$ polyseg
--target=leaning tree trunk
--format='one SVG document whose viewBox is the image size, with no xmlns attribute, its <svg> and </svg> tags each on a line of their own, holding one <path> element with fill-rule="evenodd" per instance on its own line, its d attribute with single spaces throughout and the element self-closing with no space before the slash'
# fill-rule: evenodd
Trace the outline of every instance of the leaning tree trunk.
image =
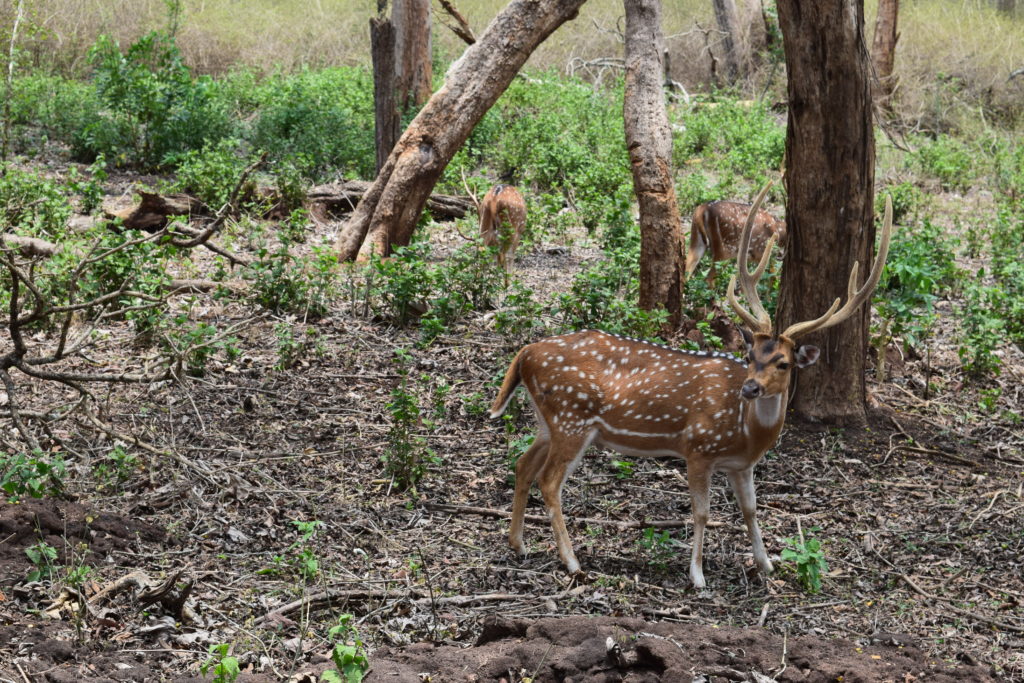
<svg viewBox="0 0 1024 683">
<path fill-rule="evenodd" d="M 663 307 L 667 309 L 673 326 L 679 323 L 683 266 L 683 237 L 671 168 L 672 142 L 662 86 L 664 42 L 661 27 L 661 0 L 625 0 L 626 23 L 625 40 L 625 85 L 624 114 L 626 142 L 631 162 L 635 192 L 638 199 L 641 231 L 640 306 L 647 310 Z"/>
<path fill-rule="evenodd" d="M 870 265 L 875 233 L 873 219 L 874 142 L 872 126 L 870 63 L 865 47 L 863 4 L 861 0 L 822 0 L 818 2 L 777 1 L 788 76 L 788 118 L 786 150 L 787 227 L 789 234 L 777 316 L 780 330 L 794 322 L 818 318 L 837 297 L 846 297 L 848 278 L 855 262 L 861 262 L 859 279 L 862 283 Z M 792 406 L 801 417 L 835 423 L 862 423 L 866 416 L 865 368 L 871 306 L 865 306 L 845 323 L 809 337 L 821 348 L 823 361 L 799 372 Z"/>
<path fill-rule="evenodd" d="M 343 227 L 335 244 L 340 260 L 350 260 L 373 253 L 387 255 L 393 246 L 408 244 L 419 216 L 432 189 L 446 166 L 478 122 L 504 91 L 535 48 L 563 23 L 575 17 L 585 0 L 513 0 L 490 24 L 479 39 L 450 67 L 443 86 L 434 94 L 402 135 L 373 184 L 363 197 L 349 221 Z"/>
<path fill-rule="evenodd" d="M 895 89 L 896 83 L 893 75 L 895 50 L 899 35 L 897 29 L 898 10 L 899 0 L 879 0 L 872 53 L 872 57 L 877 81 L 877 87 L 875 91 L 875 99 L 881 107 L 889 108 L 890 100 Z"/>
</svg>

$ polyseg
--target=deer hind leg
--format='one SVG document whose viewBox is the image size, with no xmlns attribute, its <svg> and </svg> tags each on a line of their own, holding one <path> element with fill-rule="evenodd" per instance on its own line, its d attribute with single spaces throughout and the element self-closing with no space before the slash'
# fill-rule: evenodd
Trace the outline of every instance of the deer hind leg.
<svg viewBox="0 0 1024 683">
<path fill-rule="evenodd" d="M 702 468 L 695 463 L 688 463 L 687 470 L 688 483 L 691 499 L 691 505 L 694 528 L 692 540 L 692 549 L 689 573 L 693 586 L 698 589 L 703 589 L 706 585 L 702 569 L 703 543 L 704 532 L 709 519 L 710 509 L 710 483 L 711 473 L 706 467 Z"/>
<path fill-rule="evenodd" d="M 568 572 L 572 575 L 580 571 L 580 565 L 575 555 L 562 513 L 561 498 L 564 482 L 577 464 L 596 434 L 596 431 L 588 434 L 568 435 L 555 435 L 552 440 L 548 457 L 544 467 L 539 476 L 539 484 L 545 505 L 548 511 L 553 532 L 560 559 Z"/>
<path fill-rule="evenodd" d="M 729 480 L 744 518 L 748 533 L 752 546 L 755 561 L 762 572 L 766 574 L 773 572 L 773 567 L 767 555 L 756 517 L 756 495 L 754 486 L 753 471 L 752 467 L 741 471 L 728 473 Z"/>
<path fill-rule="evenodd" d="M 520 457 L 516 465 L 516 476 L 513 506 L 509 536 L 509 544 L 515 552 L 521 555 L 526 555 L 526 548 L 523 539 L 523 529 L 525 510 L 530 488 L 536 479 L 538 473 L 547 460 L 549 452 L 549 440 L 538 435 L 526 453 Z"/>
</svg>

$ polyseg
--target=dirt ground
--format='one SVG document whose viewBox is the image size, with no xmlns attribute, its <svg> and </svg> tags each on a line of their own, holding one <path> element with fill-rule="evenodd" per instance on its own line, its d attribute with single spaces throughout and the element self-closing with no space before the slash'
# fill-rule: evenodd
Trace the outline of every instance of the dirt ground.
<svg viewBox="0 0 1024 683">
<path fill-rule="evenodd" d="M 396 330 L 359 314 L 358 302 L 341 300 L 331 315 L 315 323 L 275 318 L 241 302 L 200 297 L 189 305 L 190 316 L 237 330 L 242 358 L 212 361 L 205 377 L 112 393 L 104 406 L 105 418 L 156 449 L 123 444 L 139 458 L 127 477 L 100 479 L 96 469 L 117 444 L 69 420 L 61 449 L 69 464 L 65 497 L 0 504 L 0 681 L 197 680 L 211 644 L 229 644 L 246 680 L 318 680 L 334 642 L 361 640 L 369 655 L 369 681 L 881 681 L 1024 680 L 1024 466 L 1020 351 L 1009 348 L 997 412 L 981 412 L 975 386 L 962 382 L 951 341 L 938 334 L 927 360 L 893 357 L 891 382 L 871 385 L 872 414 L 867 430 L 833 429 L 793 422 L 757 468 L 758 514 L 777 572 L 765 578 L 755 570 L 739 511 L 721 479 L 715 481 L 705 552 L 706 591 L 689 586 L 689 501 L 682 466 L 668 459 L 635 460 L 627 468 L 605 453 L 591 452 L 566 486 L 564 501 L 570 533 L 586 574 L 569 578 L 560 566 L 537 492 L 528 507 L 527 558 L 516 558 L 506 543 L 513 457 L 503 424 L 482 414 L 515 346 L 493 332 L 485 311 L 420 349 L 417 330 Z M 392 351 L 400 345 L 412 351 L 410 385 L 436 422 L 419 433 L 436 456 L 414 494 L 396 489 L 379 460 L 389 443 L 391 393 L 401 382 Z M 539 291 L 563 289 L 576 266 L 595 252 L 580 245 L 539 244 L 517 261 L 516 272 Z M 779 553 L 801 534 L 821 540 L 829 566 L 820 594 L 808 594 Z M 279 371 L 274 324 L 316 330 L 321 352 Z M 112 365 L 126 362 L 131 331 L 112 322 L 93 356 Z M 58 550 L 50 579 L 25 580 L 33 565 L 24 551 L 42 539 Z M 339 639 L 327 631 L 349 613 L 351 628 Z M 513 439 L 530 431 L 531 419 L 519 415 Z M 952 326 L 952 305 L 943 301 L 944 326 Z M 45 404 L 48 388 L 41 386 L 31 399 Z M 438 256 L 452 243 L 438 235 Z M 331 226 L 319 226 L 316 239 L 330 236 Z"/>
</svg>

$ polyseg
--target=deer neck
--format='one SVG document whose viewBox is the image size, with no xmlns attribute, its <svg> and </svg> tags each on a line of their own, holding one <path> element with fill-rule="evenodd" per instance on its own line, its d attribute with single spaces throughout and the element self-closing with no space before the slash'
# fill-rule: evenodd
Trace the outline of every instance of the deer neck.
<svg viewBox="0 0 1024 683">
<path fill-rule="evenodd" d="M 781 430 L 785 415 L 785 393 L 779 393 L 768 397 L 755 399 L 745 404 L 745 417 L 747 433 L 757 442 L 768 441 L 769 445 L 774 442 Z"/>
</svg>

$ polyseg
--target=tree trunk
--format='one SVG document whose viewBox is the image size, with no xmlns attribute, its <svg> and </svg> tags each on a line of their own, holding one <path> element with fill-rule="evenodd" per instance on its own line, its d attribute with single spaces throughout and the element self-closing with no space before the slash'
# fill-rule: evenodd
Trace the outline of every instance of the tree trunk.
<svg viewBox="0 0 1024 683">
<path fill-rule="evenodd" d="M 398 104 L 403 113 L 408 113 L 428 101 L 432 92 L 431 18 L 430 7 L 430 0 L 393 0 L 392 20 L 395 28 L 395 82 Z"/>
<path fill-rule="evenodd" d="M 663 307 L 668 310 L 672 326 L 679 323 L 683 266 L 683 245 L 682 230 L 671 170 L 672 141 L 662 86 L 664 43 L 661 27 L 661 0 L 625 0 L 626 23 L 625 40 L 625 84 L 624 113 L 626 142 L 631 162 L 635 193 L 638 198 L 641 230 L 640 305 L 645 311 Z"/>
<path fill-rule="evenodd" d="M 717 25 L 722 35 L 722 53 L 723 51 L 727 83 L 731 84 L 735 83 L 740 73 L 741 60 L 739 47 L 742 43 L 742 37 L 740 33 L 737 12 L 734 0 L 712 0 Z"/>
<path fill-rule="evenodd" d="M 879 0 L 872 53 L 875 73 L 877 80 L 875 94 L 875 99 L 881 107 L 888 108 L 896 85 L 893 74 L 895 50 L 898 39 L 897 24 L 899 0 Z"/>
<path fill-rule="evenodd" d="M 430 99 L 402 135 L 377 177 L 340 233 L 335 246 L 342 261 L 374 253 L 387 256 L 392 247 L 408 243 L 427 198 L 444 169 L 478 122 L 504 91 L 535 48 L 563 23 L 575 17 L 585 0 L 513 0 L 491 23 L 480 38 L 450 67 L 443 85 Z"/>
<path fill-rule="evenodd" d="M 395 77 L 395 35 L 393 23 L 385 17 L 370 18 L 371 50 L 374 81 L 376 168 L 378 174 L 394 146 L 400 131 L 400 118 L 397 107 Z"/>
<path fill-rule="evenodd" d="M 837 297 L 846 297 L 848 278 L 855 261 L 860 261 L 860 285 L 870 266 L 875 233 L 873 221 L 874 146 L 869 58 L 865 49 L 863 4 L 861 0 L 826 0 L 811 3 L 794 0 L 778 0 L 778 10 L 787 66 L 789 108 L 786 145 L 787 225 L 789 234 L 777 316 L 779 328 L 820 316 Z M 865 367 L 871 307 L 865 306 L 846 322 L 808 337 L 822 349 L 822 361 L 798 373 L 792 406 L 801 417 L 833 423 L 863 423 L 866 416 Z"/>
</svg>

